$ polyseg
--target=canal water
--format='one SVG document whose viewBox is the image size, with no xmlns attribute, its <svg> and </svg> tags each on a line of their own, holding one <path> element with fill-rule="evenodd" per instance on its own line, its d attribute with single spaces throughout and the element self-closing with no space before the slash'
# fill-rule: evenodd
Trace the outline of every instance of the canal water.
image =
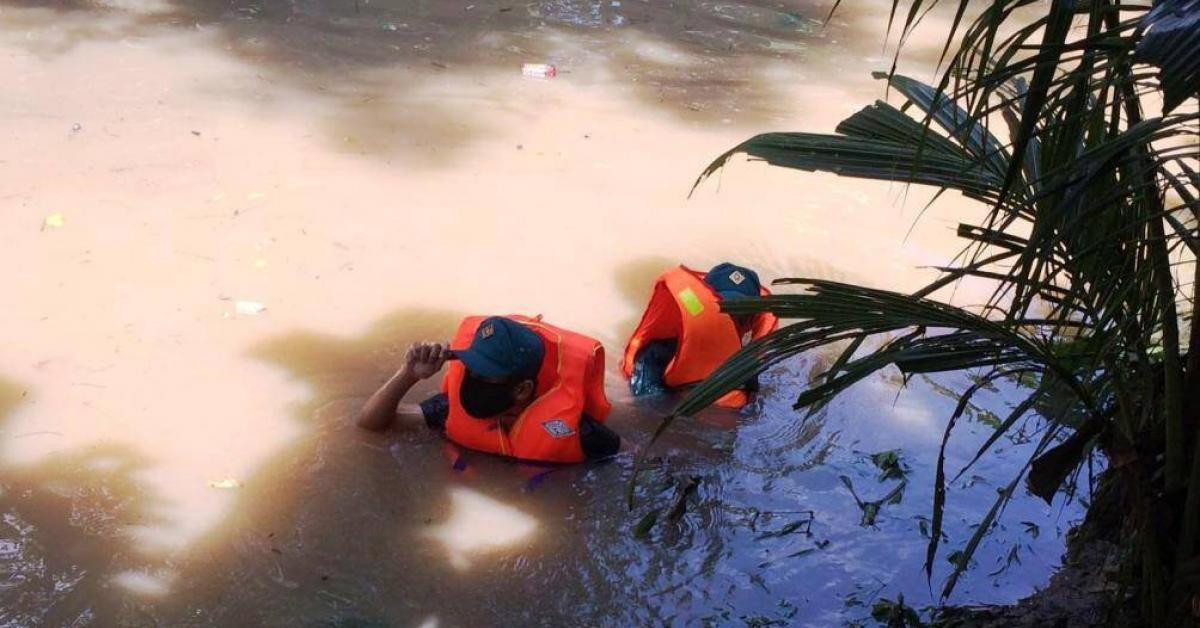
<svg viewBox="0 0 1200 628">
<path fill-rule="evenodd" d="M 901 596 L 918 609 L 935 603 L 952 555 L 1024 462 L 1040 426 L 1032 419 L 952 484 L 944 539 L 931 582 L 922 571 L 936 457 L 946 420 L 971 374 L 902 380 L 895 371 L 864 381 L 812 417 L 791 410 L 796 397 L 837 355 L 831 351 L 801 355 L 766 373 L 758 401 L 740 413 L 713 410 L 677 423 L 649 453 L 630 508 L 624 498 L 637 453 L 673 400 L 631 401 L 614 365 L 659 273 L 680 262 L 702 269 L 726 259 L 756 268 L 764 278 L 818 277 L 915 290 L 958 250 L 953 227 L 982 209 L 949 195 L 922 214 L 932 191 L 775 169 L 738 159 L 688 196 L 694 179 L 713 158 L 754 133 L 772 130 L 824 131 L 887 92 L 869 73 L 889 66 L 896 36 L 885 42 L 889 1 L 846 2 L 828 23 L 829 2 L 378 0 L 0 0 L 0 264 L 5 270 L 0 359 L 0 626 L 432 626 L 837 625 L 866 620 L 875 601 Z M 476 313 L 526 313 L 592 335 L 607 346 L 612 427 L 624 437 L 623 453 L 607 463 L 561 468 L 527 466 L 456 450 L 419 424 L 380 435 L 356 430 L 347 418 L 398 366 L 408 342 L 448 338 L 461 316 Z M 1003 604 L 1034 592 L 1060 562 L 1066 530 L 1080 516 L 1084 494 L 1049 506 L 1019 490 L 949 601 Z M 947 469 L 956 475 L 1019 396 L 1015 383 L 979 394 L 947 451 Z M 908 44 L 901 70 L 931 78 L 949 17 L 933 12 Z M 939 296 L 967 305 L 984 301 L 988 286 L 963 284 Z M 552 63 L 559 75 L 545 81 L 522 77 L 523 63 Z"/>
</svg>

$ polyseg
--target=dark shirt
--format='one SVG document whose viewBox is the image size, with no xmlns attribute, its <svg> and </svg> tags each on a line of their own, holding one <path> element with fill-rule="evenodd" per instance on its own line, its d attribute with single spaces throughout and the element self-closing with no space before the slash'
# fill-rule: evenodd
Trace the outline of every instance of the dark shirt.
<svg viewBox="0 0 1200 628">
<path fill-rule="evenodd" d="M 674 358 L 678 345 L 675 339 L 661 339 L 649 342 L 637 352 L 630 378 L 630 388 L 633 395 L 638 396 L 660 394 L 670 390 L 664 380 L 666 368 Z M 743 385 L 742 389 L 751 393 L 759 391 L 758 377 L 754 376 Z"/>
<path fill-rule="evenodd" d="M 620 436 L 602 423 L 585 414 L 581 418 L 578 435 L 585 457 L 590 460 L 605 458 L 616 454 L 620 448 Z M 426 423 L 430 429 L 444 432 L 450 406 L 448 396 L 444 392 L 432 396 L 419 404 Z"/>
</svg>

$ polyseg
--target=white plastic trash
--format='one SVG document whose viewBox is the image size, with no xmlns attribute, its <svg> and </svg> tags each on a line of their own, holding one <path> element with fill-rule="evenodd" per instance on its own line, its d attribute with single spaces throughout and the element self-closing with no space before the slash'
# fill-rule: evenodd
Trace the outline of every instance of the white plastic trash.
<svg viewBox="0 0 1200 628">
<path fill-rule="evenodd" d="M 241 315 L 257 315 L 266 309 L 265 305 L 261 303 L 253 301 L 237 301 L 235 304 L 235 311 Z"/>
<path fill-rule="evenodd" d="M 525 63 L 522 68 L 522 75 L 529 78 L 546 79 L 556 77 L 557 71 L 555 66 L 551 64 L 533 63 Z"/>
</svg>

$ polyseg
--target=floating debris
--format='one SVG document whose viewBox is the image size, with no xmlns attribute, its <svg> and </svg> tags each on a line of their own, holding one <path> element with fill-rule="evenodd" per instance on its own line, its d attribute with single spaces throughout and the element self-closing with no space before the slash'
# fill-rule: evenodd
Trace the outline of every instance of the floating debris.
<svg viewBox="0 0 1200 628">
<path fill-rule="evenodd" d="M 554 78 L 557 74 L 557 67 L 551 64 L 535 63 L 525 63 L 522 68 L 522 75 L 528 78 L 545 79 Z"/>
<path fill-rule="evenodd" d="M 635 538 L 645 538 L 647 537 L 657 521 L 659 510 L 655 509 L 647 513 L 636 525 L 633 532 Z"/>
<path fill-rule="evenodd" d="M 815 511 L 808 511 L 805 517 L 800 519 L 794 520 L 785 525 L 781 529 L 774 531 L 766 532 L 757 536 L 755 540 L 761 540 L 770 538 L 787 536 L 796 532 L 802 532 L 807 538 L 812 536 L 811 528 L 812 524 L 815 519 Z"/>
<path fill-rule="evenodd" d="M 901 458 L 899 450 L 886 450 L 871 455 L 870 457 L 872 462 L 880 471 L 879 481 L 894 479 L 900 480 L 905 478 L 910 470 L 909 466 Z"/>
<path fill-rule="evenodd" d="M 60 212 L 56 212 L 45 217 L 43 222 L 42 229 L 43 231 L 49 228 L 62 228 L 65 223 L 65 219 L 64 214 Z"/>
<path fill-rule="evenodd" d="M 685 513 L 689 496 L 695 492 L 699 485 L 701 477 L 697 476 L 690 476 L 686 479 L 681 481 L 677 480 L 675 497 L 672 505 L 668 512 L 667 520 L 673 522 L 679 520 Z"/>
<path fill-rule="evenodd" d="M 250 316 L 259 314 L 267 308 L 264 304 L 254 301 L 239 300 L 235 302 L 235 310 L 237 314 Z"/>
<path fill-rule="evenodd" d="M 849 477 L 842 475 L 838 477 L 848 489 L 862 512 L 861 527 L 873 527 L 877 517 L 883 505 L 888 504 L 898 504 L 902 501 L 907 482 L 902 481 L 886 495 L 881 499 L 873 501 L 865 501 L 858 496 Z"/>
</svg>

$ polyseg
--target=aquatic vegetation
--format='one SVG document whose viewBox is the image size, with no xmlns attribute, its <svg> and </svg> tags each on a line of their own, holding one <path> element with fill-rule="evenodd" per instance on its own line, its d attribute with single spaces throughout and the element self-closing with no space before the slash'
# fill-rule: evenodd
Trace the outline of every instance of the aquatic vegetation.
<svg viewBox="0 0 1200 628">
<path fill-rule="evenodd" d="M 1190 621 L 1200 588 L 1187 576 L 1200 561 L 1200 324 L 1197 317 L 1200 244 L 1200 115 L 1191 107 L 1200 88 L 1200 5 L 1194 0 L 1168 0 L 1149 5 L 1055 0 L 1031 23 L 1013 18 L 1022 0 L 990 2 L 973 21 L 963 21 L 970 2 L 960 1 L 942 52 L 945 67 L 936 87 L 892 71 L 874 74 L 904 100 L 900 107 L 879 100 L 844 120 L 832 134 L 778 132 L 754 136 L 716 159 L 701 175 L 697 185 L 739 154 L 791 169 L 932 186 L 956 191 L 987 206 L 983 219 L 960 224 L 956 233 L 968 243 L 937 280 L 910 294 L 814 278 L 785 278 L 774 283 L 798 291 L 722 304 L 731 315 L 771 312 L 793 323 L 747 346 L 678 404 L 662 425 L 697 412 L 749 377 L 802 352 L 842 342 L 849 348 L 796 399 L 795 409 L 817 410 L 854 384 L 884 369 L 898 369 L 903 376 L 969 370 L 974 384 L 961 391 L 946 425 L 938 458 L 931 517 L 920 525 L 928 541 L 925 571 L 930 579 L 941 548 L 947 493 L 946 445 L 976 392 L 1013 378 L 1024 384 L 1022 400 L 1007 415 L 979 418 L 995 431 L 956 476 L 960 477 L 1013 431 L 1038 443 L 1014 477 L 1001 480 L 994 502 L 963 546 L 945 557 L 955 566 L 940 590 L 949 597 L 981 541 L 997 523 L 1021 483 L 1049 503 L 1098 452 L 1111 466 L 1096 497 L 1116 502 L 1129 582 L 1148 624 L 1177 626 Z M 995 290 L 983 306 L 962 308 L 938 297 L 964 279 L 991 283 Z M 903 42 L 931 1 L 913 0 L 899 26 Z M 855 495 L 868 526 L 882 502 L 865 502 Z M 1039 428 L 1025 434 L 1015 427 L 1032 416 Z"/>
</svg>

